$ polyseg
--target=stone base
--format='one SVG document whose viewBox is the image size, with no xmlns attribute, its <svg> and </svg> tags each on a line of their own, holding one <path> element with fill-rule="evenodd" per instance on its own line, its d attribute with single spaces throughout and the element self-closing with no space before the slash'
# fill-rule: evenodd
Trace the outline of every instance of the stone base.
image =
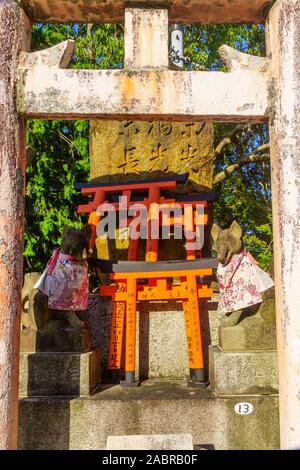
<svg viewBox="0 0 300 470">
<path fill-rule="evenodd" d="M 19 449 L 48 449 L 72 449 L 93 450 L 106 449 L 107 436 L 126 435 L 181 434 L 192 434 L 194 447 L 198 448 L 251 450 L 258 449 L 266 450 L 279 449 L 279 433 L 278 400 L 277 396 L 251 396 L 222 398 L 213 396 L 211 390 L 189 389 L 184 383 L 172 382 L 167 383 L 146 381 L 138 388 L 125 389 L 120 386 L 103 387 L 100 392 L 90 398 L 67 399 L 61 398 L 26 398 L 20 401 L 19 434 Z M 247 402 L 253 405 L 253 412 L 248 415 L 237 414 L 234 407 L 241 402 Z"/>
<path fill-rule="evenodd" d="M 80 353 L 89 351 L 90 347 L 90 333 L 88 329 L 76 329 L 65 325 L 65 322 L 61 321 L 54 321 L 48 323 L 44 329 L 38 331 L 33 329 L 28 329 L 21 331 L 20 340 L 20 352 L 46 352 L 50 351 L 55 352 L 76 352 Z"/>
<path fill-rule="evenodd" d="M 143 379 L 185 380 L 189 374 L 189 368 L 187 350 L 186 335 L 182 302 L 174 301 L 139 302 L 137 314 L 136 363 L 136 377 Z M 111 322 L 111 303 L 110 299 L 97 296 L 90 296 L 91 307 L 86 315 L 86 320 L 91 332 L 91 347 L 100 347 L 102 354 L 102 367 L 103 373 L 107 368 L 108 362 Z M 224 315 L 215 311 L 217 303 L 205 300 L 200 301 L 201 323 L 205 369 L 208 378 L 208 345 L 218 343 L 218 330 Z"/>
<path fill-rule="evenodd" d="M 219 347 L 213 346 L 210 349 L 209 372 L 209 377 L 212 388 L 215 394 L 219 396 L 233 395 L 272 394 L 278 393 L 278 382 L 277 355 L 277 351 L 252 351 L 232 352 L 222 351 Z"/>
<path fill-rule="evenodd" d="M 101 382 L 101 359 L 100 348 L 96 350 L 84 353 L 60 353 L 56 352 L 20 353 L 20 372 L 19 393 L 20 397 L 49 396 L 89 396 L 97 389 Z"/>
<path fill-rule="evenodd" d="M 80 329 L 76 329 L 70 326 L 66 326 L 64 321 L 56 320 L 48 323 L 43 330 L 38 331 L 36 334 L 36 351 L 42 352 L 46 351 L 59 352 L 74 352 L 81 353 L 89 351 L 90 347 L 90 333 L 88 329 L 84 328 Z"/>
<path fill-rule="evenodd" d="M 222 349 L 230 351 L 231 350 L 265 350 L 276 349 L 276 328 L 275 324 L 265 322 L 261 321 L 261 322 L 248 328 L 248 325 L 240 324 L 233 326 L 222 326 L 220 329 L 220 344 Z"/>
<path fill-rule="evenodd" d="M 165 434 L 161 435 L 148 435 L 108 436 L 107 441 L 106 450 L 193 450 L 193 442 L 191 434 Z"/>
<path fill-rule="evenodd" d="M 20 337 L 20 352 L 35 352 L 37 349 L 37 330 L 31 329 L 32 328 L 27 328 L 23 330 L 21 330 Z"/>
</svg>

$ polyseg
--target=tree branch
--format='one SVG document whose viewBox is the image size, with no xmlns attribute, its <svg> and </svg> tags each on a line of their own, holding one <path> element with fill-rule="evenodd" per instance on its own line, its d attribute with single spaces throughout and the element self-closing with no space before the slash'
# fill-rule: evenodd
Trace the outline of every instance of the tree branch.
<svg viewBox="0 0 300 470">
<path fill-rule="evenodd" d="M 242 159 L 238 162 L 229 166 L 217 174 L 215 176 L 213 182 L 214 185 L 219 183 L 235 172 L 238 169 L 242 167 L 251 163 L 260 163 L 264 162 L 269 161 L 270 157 L 271 156 L 267 153 L 257 156 L 257 152 L 262 151 L 262 148 L 267 147 L 269 148 L 269 144 L 266 144 L 254 150 L 254 152 L 249 156 L 243 159 Z"/>
<path fill-rule="evenodd" d="M 246 129 L 247 128 L 251 127 L 251 124 L 239 124 L 225 137 L 222 140 L 217 146 L 214 151 L 214 158 L 221 154 L 222 151 L 225 146 L 230 144 L 233 143 L 234 139 L 238 133 Z"/>
</svg>

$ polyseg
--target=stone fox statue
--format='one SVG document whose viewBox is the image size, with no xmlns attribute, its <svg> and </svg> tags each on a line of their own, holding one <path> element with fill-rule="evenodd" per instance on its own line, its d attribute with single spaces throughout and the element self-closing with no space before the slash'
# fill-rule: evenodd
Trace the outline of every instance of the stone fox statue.
<svg viewBox="0 0 300 470">
<path fill-rule="evenodd" d="M 235 220 L 228 229 L 223 229 L 214 223 L 211 233 L 219 263 L 217 277 L 219 286 L 220 298 L 218 310 L 225 313 L 223 324 L 220 329 L 220 346 L 224 349 L 232 350 L 239 349 L 276 349 L 275 320 L 275 307 L 274 284 L 270 275 L 260 269 L 252 256 L 243 248 L 242 235 L 242 229 Z"/>
<path fill-rule="evenodd" d="M 55 250 L 44 272 L 33 288 L 40 290 L 36 302 L 37 308 L 41 305 L 45 306 L 44 297 L 48 298 L 47 307 L 48 311 L 44 315 L 42 323 L 46 323 L 51 317 L 55 317 L 55 311 L 57 311 L 56 317 L 61 319 L 63 318 L 75 329 L 79 329 L 84 327 L 84 323 L 77 316 L 76 312 L 82 312 L 87 310 L 88 306 L 88 292 L 89 288 L 88 279 L 88 265 L 86 260 L 89 252 L 89 243 L 92 233 L 91 227 L 87 224 L 82 231 L 70 228 L 66 225 L 63 230 L 62 235 L 61 248 Z M 45 307 L 40 308 L 45 311 Z"/>
</svg>

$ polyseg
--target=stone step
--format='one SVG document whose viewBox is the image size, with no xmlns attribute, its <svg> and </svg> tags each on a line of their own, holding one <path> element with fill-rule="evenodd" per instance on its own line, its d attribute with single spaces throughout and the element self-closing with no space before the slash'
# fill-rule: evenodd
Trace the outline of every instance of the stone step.
<svg viewBox="0 0 300 470">
<path fill-rule="evenodd" d="M 65 352 L 52 352 L 20 353 L 20 370 L 19 393 L 20 397 L 48 396 L 88 396 L 95 391 L 101 382 L 101 357 L 100 348 L 85 353 Z"/>
<path fill-rule="evenodd" d="M 222 351 L 218 346 L 211 346 L 209 356 L 209 377 L 211 385 L 215 394 L 221 396 L 232 395 L 278 394 L 278 376 L 277 351 Z"/>
<path fill-rule="evenodd" d="M 120 386 L 102 386 L 100 392 L 88 398 L 67 399 L 63 398 L 25 398 L 20 400 L 19 449 L 68 449 L 97 450 L 106 448 L 108 436 L 125 435 L 181 434 L 192 434 L 194 446 L 213 449 L 262 449 L 266 450 L 279 449 L 278 396 L 247 396 L 215 397 L 210 389 L 189 389 L 185 383 L 175 382 L 145 381 L 140 387 L 127 389 Z M 237 414 L 242 409 L 251 410 L 251 414 Z M 242 402 L 249 403 L 248 407 L 238 405 Z"/>
<path fill-rule="evenodd" d="M 107 441 L 106 450 L 194 450 L 193 443 L 192 434 L 167 434 L 157 435 L 151 434 L 153 435 L 128 435 L 108 436 Z"/>
</svg>

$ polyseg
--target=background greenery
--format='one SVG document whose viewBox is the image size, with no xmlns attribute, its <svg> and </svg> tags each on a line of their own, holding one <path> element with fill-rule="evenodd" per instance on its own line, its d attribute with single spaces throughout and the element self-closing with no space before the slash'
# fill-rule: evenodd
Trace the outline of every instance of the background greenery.
<svg viewBox="0 0 300 470">
<path fill-rule="evenodd" d="M 89 177 L 89 121 L 50 121 L 32 120 L 28 123 L 27 144 L 26 234 L 24 254 L 26 271 L 42 270 L 50 255 L 54 246 L 59 244 L 62 229 L 65 223 L 75 227 L 81 227 L 82 222 L 75 212 L 80 199 L 73 186 L 75 181 L 87 181 Z M 259 261 L 262 267 L 266 268 L 270 260 L 272 248 L 270 170 L 268 155 L 268 130 L 266 125 L 215 124 L 215 189 L 220 192 L 220 197 L 215 207 L 215 221 L 224 227 L 236 219 L 243 227 L 245 234 L 245 245 Z M 76 45 L 70 68 L 91 68 L 96 69 L 121 68 L 123 63 L 123 25 L 77 25 L 38 24 L 32 27 L 32 50 L 44 49 L 69 38 L 75 39 Z M 212 70 L 226 70 L 220 58 L 217 49 L 223 44 L 228 44 L 242 51 L 257 55 L 264 55 L 264 30 L 262 26 L 232 25 L 194 25 L 185 27 L 185 55 L 191 63 L 186 62 L 186 70 L 201 68 Z"/>
</svg>

